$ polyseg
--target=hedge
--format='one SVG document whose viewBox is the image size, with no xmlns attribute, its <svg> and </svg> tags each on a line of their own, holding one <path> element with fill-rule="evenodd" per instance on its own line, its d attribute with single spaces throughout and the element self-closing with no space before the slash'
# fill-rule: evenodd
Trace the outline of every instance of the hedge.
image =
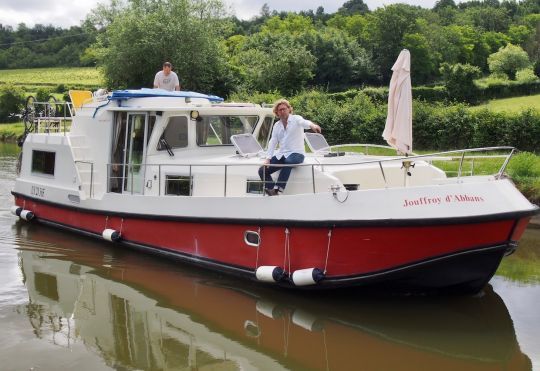
<svg viewBox="0 0 540 371">
<path fill-rule="evenodd" d="M 476 83 L 479 91 L 479 97 L 481 101 L 486 101 L 492 99 L 497 99 L 504 98 L 527 95 L 532 95 L 540 93 L 540 81 L 524 82 L 506 80 L 508 81 L 500 81 L 496 83 L 488 84 L 482 84 L 481 81 Z"/>
<path fill-rule="evenodd" d="M 523 151 L 540 152 L 540 112 L 533 110 L 524 111 L 519 114 L 507 113 L 498 113 L 487 110 L 471 111 L 466 104 L 430 103 L 415 100 L 413 106 L 413 144 L 415 149 L 442 150 L 476 147 L 501 146 L 513 146 Z M 387 105 L 374 103 L 373 99 L 363 91 L 347 97 L 343 95 L 328 94 L 318 91 L 309 91 L 290 98 L 296 112 L 320 124 L 327 139 L 331 144 L 354 143 L 386 144 L 382 138 L 387 112 Z"/>
</svg>

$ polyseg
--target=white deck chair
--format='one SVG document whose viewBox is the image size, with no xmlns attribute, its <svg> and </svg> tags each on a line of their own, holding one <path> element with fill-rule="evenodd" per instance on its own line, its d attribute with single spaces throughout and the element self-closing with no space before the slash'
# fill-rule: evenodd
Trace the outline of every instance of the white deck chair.
<svg viewBox="0 0 540 371">
<path fill-rule="evenodd" d="M 309 148 L 313 153 L 324 152 L 330 152 L 331 148 L 325 138 L 322 134 L 318 133 L 304 132 L 305 140 Z"/>
<path fill-rule="evenodd" d="M 231 141 L 236 148 L 239 154 L 244 157 L 254 157 L 259 155 L 259 154 L 264 152 L 263 148 L 253 135 L 249 133 L 243 134 L 237 134 L 231 136 Z"/>
</svg>

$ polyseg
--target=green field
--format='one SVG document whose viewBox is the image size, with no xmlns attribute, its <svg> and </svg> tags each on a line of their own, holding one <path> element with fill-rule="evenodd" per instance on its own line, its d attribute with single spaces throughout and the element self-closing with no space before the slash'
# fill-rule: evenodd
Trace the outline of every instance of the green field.
<svg viewBox="0 0 540 371">
<path fill-rule="evenodd" d="M 91 67 L 68 67 L 64 68 L 45 68 L 27 69 L 5 70 L 0 70 L 0 83 L 8 83 L 16 85 L 28 87 L 51 86 L 56 86 L 62 84 L 68 87 L 76 86 L 81 87 L 98 87 L 104 85 L 102 73 L 97 68 Z"/>
<path fill-rule="evenodd" d="M 520 112 L 524 110 L 532 108 L 540 111 L 540 94 L 536 95 L 508 98 L 502 99 L 490 100 L 487 104 L 471 107 L 472 110 L 488 109 L 488 110 L 496 112 L 508 112 L 515 113 Z"/>
</svg>

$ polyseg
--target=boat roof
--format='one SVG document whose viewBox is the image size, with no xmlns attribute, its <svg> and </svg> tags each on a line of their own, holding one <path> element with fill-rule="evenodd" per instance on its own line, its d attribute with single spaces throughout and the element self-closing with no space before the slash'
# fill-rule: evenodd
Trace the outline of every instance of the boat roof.
<svg viewBox="0 0 540 371">
<path fill-rule="evenodd" d="M 224 101 L 224 99 L 218 96 L 189 91 L 168 91 L 163 89 L 159 89 L 141 88 L 143 89 L 133 90 L 129 89 L 125 90 L 119 90 L 113 91 L 109 99 L 112 100 L 124 100 L 132 98 L 160 97 L 167 97 L 190 98 L 201 98 L 206 99 L 211 102 L 215 102 L 220 103 Z"/>
</svg>

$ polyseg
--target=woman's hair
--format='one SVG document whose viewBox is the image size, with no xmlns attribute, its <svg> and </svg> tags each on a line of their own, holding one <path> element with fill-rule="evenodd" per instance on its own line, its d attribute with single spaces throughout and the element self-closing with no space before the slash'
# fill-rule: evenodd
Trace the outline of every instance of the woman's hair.
<svg viewBox="0 0 540 371">
<path fill-rule="evenodd" d="M 291 114 L 293 109 L 290 103 L 285 99 L 280 99 L 274 103 L 273 110 L 274 115 L 278 116 L 277 115 L 277 111 L 279 106 L 283 104 L 287 106 L 291 111 Z"/>
</svg>

